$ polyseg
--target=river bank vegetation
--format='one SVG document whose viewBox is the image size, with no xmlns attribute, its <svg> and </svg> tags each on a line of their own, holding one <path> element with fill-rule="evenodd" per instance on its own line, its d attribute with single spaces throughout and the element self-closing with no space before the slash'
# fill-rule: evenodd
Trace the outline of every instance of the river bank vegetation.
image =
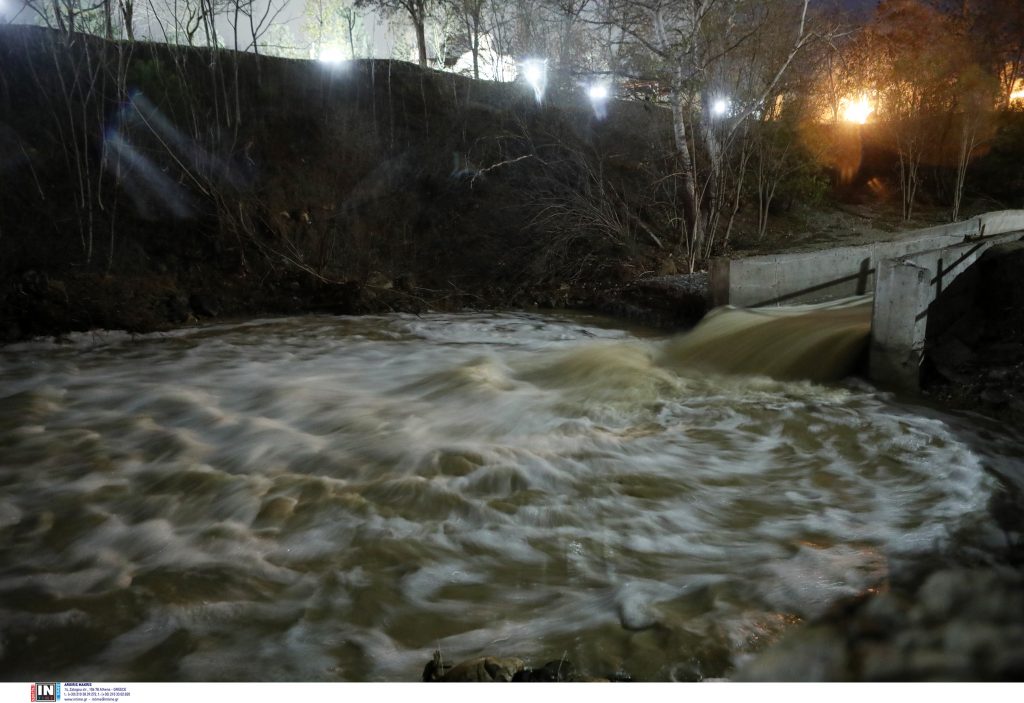
<svg viewBox="0 0 1024 703">
<path fill-rule="evenodd" d="M 703 269 L 713 256 L 846 242 L 1023 203 L 1022 19 L 1012 3 L 961 12 L 928 3 L 890 0 L 859 28 L 807 3 L 787 3 L 784 11 L 752 1 L 711 4 L 584 3 L 500 20 L 495 7 L 480 2 L 478 23 L 435 32 L 442 3 L 424 3 L 417 63 L 366 58 L 369 15 L 362 5 L 316 5 L 305 55 L 282 37 L 273 2 L 260 20 L 249 6 L 198 5 L 188 17 L 149 9 L 27 4 L 15 19 L 49 26 L 0 25 L 0 132 L 4 186 L 0 196 L 0 339 L 104 327 L 146 331 L 213 316 L 317 310 L 347 312 L 464 308 L 585 307 L 629 314 L 672 328 L 691 324 L 706 309 L 702 296 L 649 280 Z M 465 44 L 475 58 L 461 76 L 449 59 Z M 544 74 L 531 76 L 525 56 L 542 56 Z M 233 20 L 230 36 L 216 30 L 225 17 Z"/>
</svg>

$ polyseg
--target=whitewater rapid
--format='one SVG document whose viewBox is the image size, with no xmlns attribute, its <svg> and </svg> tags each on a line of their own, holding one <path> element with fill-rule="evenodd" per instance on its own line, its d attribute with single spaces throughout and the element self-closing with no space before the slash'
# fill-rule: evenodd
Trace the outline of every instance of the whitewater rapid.
<svg viewBox="0 0 1024 703">
<path fill-rule="evenodd" d="M 838 599 L 883 587 L 895 563 L 934 558 L 982 521 L 994 485 L 978 455 L 941 416 L 913 413 L 863 382 L 782 381 L 752 372 L 718 376 L 692 357 L 693 342 L 661 337 L 594 317 L 532 314 L 433 315 L 354 318 L 311 317 L 252 321 L 134 338 L 118 334 L 82 335 L 65 344 L 37 342 L 0 348 L 0 674 L 12 680 L 415 680 L 435 648 L 452 661 L 482 654 L 522 657 L 538 665 L 565 657 L 594 677 L 620 672 L 642 680 L 717 678 L 798 622 L 821 613 Z"/>
</svg>

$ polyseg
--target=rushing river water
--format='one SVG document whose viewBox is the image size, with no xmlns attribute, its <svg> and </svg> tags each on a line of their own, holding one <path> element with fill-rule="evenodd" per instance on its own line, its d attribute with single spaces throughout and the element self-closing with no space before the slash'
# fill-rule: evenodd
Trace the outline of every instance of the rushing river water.
<svg viewBox="0 0 1024 703">
<path fill-rule="evenodd" d="M 307 317 L 232 324 L 136 338 L 85 335 L 69 345 L 35 343 L 0 349 L 0 675 L 7 680 L 416 680 L 434 648 L 452 661 L 483 654 L 522 657 L 537 665 L 564 657 L 594 676 L 623 672 L 644 681 L 719 676 L 795 623 L 821 612 L 837 599 L 882 586 L 894 563 L 926 558 L 949 547 L 981 521 L 994 486 L 979 455 L 940 417 L 913 414 L 859 381 L 831 386 L 697 372 L 688 344 L 631 331 L 598 318 L 523 314 L 467 314 L 360 318 Z"/>
</svg>

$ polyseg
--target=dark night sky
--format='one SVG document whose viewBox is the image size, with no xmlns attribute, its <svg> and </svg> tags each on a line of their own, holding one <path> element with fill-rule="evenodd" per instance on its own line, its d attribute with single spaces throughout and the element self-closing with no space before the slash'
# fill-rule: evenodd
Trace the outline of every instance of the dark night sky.
<svg viewBox="0 0 1024 703">
<path fill-rule="evenodd" d="M 869 15 L 873 9 L 877 6 L 879 0 L 837 0 L 838 4 L 846 10 L 859 15 Z"/>
</svg>

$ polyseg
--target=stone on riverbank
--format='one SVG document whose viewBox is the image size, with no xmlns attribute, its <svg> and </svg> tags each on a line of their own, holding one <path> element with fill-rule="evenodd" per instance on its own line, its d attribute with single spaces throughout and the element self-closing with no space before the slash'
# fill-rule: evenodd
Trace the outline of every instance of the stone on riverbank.
<svg viewBox="0 0 1024 703">
<path fill-rule="evenodd" d="M 1024 679 L 1024 577 L 1019 570 L 1003 567 L 971 569 L 946 569 L 934 572 L 915 588 L 901 588 L 859 601 L 849 609 L 795 631 L 738 670 L 734 679 L 741 681 L 1003 681 Z"/>
</svg>

